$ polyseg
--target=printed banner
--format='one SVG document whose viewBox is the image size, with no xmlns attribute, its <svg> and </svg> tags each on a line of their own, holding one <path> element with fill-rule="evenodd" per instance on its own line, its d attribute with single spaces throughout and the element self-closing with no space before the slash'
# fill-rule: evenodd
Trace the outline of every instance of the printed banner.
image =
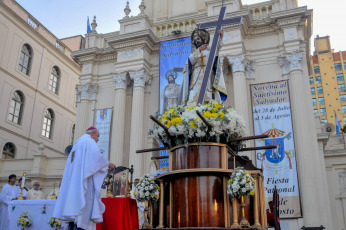
<svg viewBox="0 0 346 230">
<path fill-rule="evenodd" d="M 162 113 L 168 110 L 169 107 L 177 103 L 179 91 L 184 77 L 183 70 L 187 61 L 188 57 L 191 53 L 191 37 L 186 37 L 188 38 L 183 38 L 169 41 L 161 42 L 160 47 L 160 112 Z"/>
<path fill-rule="evenodd" d="M 96 123 L 95 127 L 99 130 L 100 135 L 99 136 L 99 140 L 97 144 L 100 149 L 101 153 L 103 154 L 105 158 L 109 160 L 108 155 L 109 157 L 109 143 L 110 133 L 111 123 L 112 113 L 112 109 L 100 109 L 102 110 L 97 110 L 96 115 Z"/>
<path fill-rule="evenodd" d="M 180 87 L 182 84 L 184 76 L 183 71 L 189 55 L 191 54 L 191 37 L 161 42 L 160 47 L 160 114 L 168 110 L 170 106 L 177 104 Z M 168 167 L 168 159 L 160 159 L 160 168 L 164 166 Z M 169 152 L 165 151 L 160 151 L 160 156 L 167 156 Z"/>
<path fill-rule="evenodd" d="M 275 149 L 260 150 L 256 152 L 257 167 L 263 169 L 265 186 L 267 201 L 272 200 L 274 187 L 278 188 L 280 199 L 280 218 L 296 218 L 301 217 L 301 213 L 299 191 L 296 164 L 296 156 L 293 133 L 292 120 L 289 97 L 288 81 L 273 82 L 253 85 L 251 85 L 252 104 L 255 135 L 268 135 L 268 138 L 256 140 L 255 145 L 258 146 L 277 145 L 279 147 Z"/>
</svg>

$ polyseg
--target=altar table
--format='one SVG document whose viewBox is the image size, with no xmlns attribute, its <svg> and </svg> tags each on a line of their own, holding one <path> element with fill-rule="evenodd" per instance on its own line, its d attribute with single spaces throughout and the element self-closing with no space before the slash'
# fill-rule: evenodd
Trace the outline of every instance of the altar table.
<svg viewBox="0 0 346 230">
<path fill-rule="evenodd" d="M 49 224 L 49 222 L 53 214 L 54 209 L 56 200 L 14 200 L 9 203 L 8 207 L 8 211 L 10 220 L 10 224 L 9 229 L 12 230 L 21 230 L 22 228 L 17 225 L 18 218 L 26 211 L 31 217 L 32 221 L 32 225 L 27 229 L 43 230 L 47 230 L 52 229 Z"/>
<path fill-rule="evenodd" d="M 97 230 L 133 230 L 139 228 L 138 217 L 137 205 L 136 200 L 130 198 L 122 197 L 115 198 L 102 198 L 102 202 L 106 205 L 106 210 L 103 216 L 103 223 L 97 224 Z"/>
</svg>

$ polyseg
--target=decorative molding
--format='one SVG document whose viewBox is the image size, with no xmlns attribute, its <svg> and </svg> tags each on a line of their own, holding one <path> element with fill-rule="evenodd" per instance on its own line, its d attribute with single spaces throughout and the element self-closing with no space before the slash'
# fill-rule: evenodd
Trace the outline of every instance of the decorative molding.
<svg viewBox="0 0 346 230">
<path fill-rule="evenodd" d="M 84 64 L 82 69 L 82 73 L 85 74 L 87 74 L 91 72 L 91 64 Z"/>
<path fill-rule="evenodd" d="M 339 179 L 339 183 L 340 191 L 341 193 L 345 193 L 346 191 L 345 179 L 346 175 L 346 169 L 342 170 L 344 171 L 338 173 Z"/>
<path fill-rule="evenodd" d="M 144 53 L 143 49 L 133 49 L 124 51 L 118 53 L 118 61 L 123 61 L 137 58 L 138 57 L 143 57 L 143 53 Z"/>
<path fill-rule="evenodd" d="M 128 81 L 127 83 L 126 73 L 121 73 L 117 74 L 117 75 L 113 77 L 113 81 L 115 82 L 115 89 L 126 89 L 127 87 L 127 85 Z"/>
<path fill-rule="evenodd" d="M 146 83 L 149 84 L 151 84 L 151 78 L 146 72 L 144 69 L 133 72 L 130 72 L 130 77 L 134 82 L 134 87 L 144 87 Z"/>
<path fill-rule="evenodd" d="M 248 62 L 245 68 L 245 72 L 247 80 L 248 79 L 252 79 L 256 78 L 254 76 L 255 66 L 254 61 L 246 61 Z"/>
<path fill-rule="evenodd" d="M 289 73 L 294 70 L 302 70 L 301 63 L 301 62 L 303 59 L 303 53 L 301 52 L 293 52 L 290 54 L 288 54 L 281 57 L 279 57 L 279 63 L 282 68 L 282 71 L 284 75 Z"/>
<path fill-rule="evenodd" d="M 76 97 L 76 102 L 81 102 L 81 100 L 96 100 L 97 86 L 96 84 L 87 84 L 85 85 L 77 85 L 76 88 L 77 92 Z"/>
<path fill-rule="evenodd" d="M 254 79 L 254 72 L 255 68 L 254 63 L 253 61 L 247 60 L 244 54 L 242 54 L 240 55 L 235 56 L 231 57 L 226 57 L 228 58 L 228 62 L 231 64 L 233 73 L 240 72 L 245 72 L 245 75 L 247 79 Z"/>
</svg>

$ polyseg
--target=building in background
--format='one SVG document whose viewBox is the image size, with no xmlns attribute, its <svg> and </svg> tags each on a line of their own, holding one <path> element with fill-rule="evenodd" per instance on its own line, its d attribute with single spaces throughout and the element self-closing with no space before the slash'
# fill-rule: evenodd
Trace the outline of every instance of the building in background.
<svg viewBox="0 0 346 230">
<path fill-rule="evenodd" d="M 315 37 L 315 49 L 314 54 L 311 59 L 310 68 L 310 78 L 309 78 L 311 90 L 313 107 L 315 115 L 321 115 L 321 120 L 325 123 L 331 123 L 335 125 L 335 119 L 334 110 L 341 124 L 346 124 L 346 90 L 345 86 L 346 56 L 346 51 L 335 52 L 331 49 L 329 36 L 321 37 Z"/>
<path fill-rule="evenodd" d="M 2 152 L 0 160 L 0 176 L 1 186 L 6 183 L 10 174 L 15 173 L 19 177 L 25 171 L 29 179 L 27 186 L 30 187 L 30 180 L 40 180 L 44 192 L 48 194 L 54 182 L 58 182 L 61 178 L 66 160 L 65 148 L 73 142 L 76 111 L 75 89 L 81 71 L 80 67 L 70 56 L 71 52 L 84 47 L 84 38 L 80 36 L 60 40 L 56 37 L 14 0 L 0 0 L 0 140 L 0 148 Z"/>
</svg>

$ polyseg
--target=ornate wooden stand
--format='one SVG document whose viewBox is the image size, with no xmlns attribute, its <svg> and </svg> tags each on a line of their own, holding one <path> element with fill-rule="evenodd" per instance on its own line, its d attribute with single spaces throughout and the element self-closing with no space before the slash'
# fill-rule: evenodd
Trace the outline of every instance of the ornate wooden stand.
<svg viewBox="0 0 346 230">
<path fill-rule="evenodd" d="M 159 222 L 157 228 L 174 229 L 186 228 L 191 229 L 211 228 L 216 229 L 240 229 L 239 224 L 241 220 L 241 200 L 231 200 L 227 194 L 227 182 L 234 170 L 235 166 L 243 166 L 256 179 L 256 192 L 254 197 L 244 199 L 245 205 L 245 217 L 250 223 L 251 227 L 246 229 L 264 229 L 267 227 L 265 198 L 262 172 L 253 166 L 249 161 L 243 160 L 232 151 L 226 144 L 212 143 L 195 143 L 187 145 L 177 146 L 169 150 L 169 172 L 156 178 L 160 184 L 161 191 L 159 203 Z"/>
</svg>

